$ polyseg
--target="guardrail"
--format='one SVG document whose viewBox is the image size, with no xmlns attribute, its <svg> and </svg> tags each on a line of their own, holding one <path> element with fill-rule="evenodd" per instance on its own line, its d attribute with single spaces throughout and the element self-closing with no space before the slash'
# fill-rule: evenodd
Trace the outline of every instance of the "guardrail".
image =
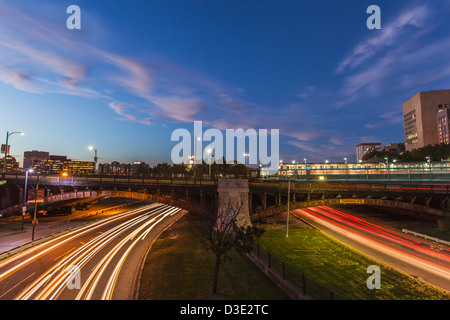
<svg viewBox="0 0 450 320">
<path fill-rule="evenodd" d="M 430 236 L 412 231 L 406 229 L 402 229 L 402 232 L 405 233 L 415 235 L 413 236 L 421 237 L 427 240 L 431 240 L 431 241 L 449 246 L 450 246 L 450 242 L 449 241 L 445 241 L 434 237 L 430 237 Z"/>
<path fill-rule="evenodd" d="M 83 215 L 74 217 L 69 220 L 72 220 L 83 219 L 89 217 L 95 216 L 96 215 L 101 214 L 119 209 L 123 208 L 127 206 L 139 203 L 144 201 L 138 201 L 136 202 L 128 203 L 116 206 L 98 210 L 93 212 L 87 213 Z"/>
</svg>

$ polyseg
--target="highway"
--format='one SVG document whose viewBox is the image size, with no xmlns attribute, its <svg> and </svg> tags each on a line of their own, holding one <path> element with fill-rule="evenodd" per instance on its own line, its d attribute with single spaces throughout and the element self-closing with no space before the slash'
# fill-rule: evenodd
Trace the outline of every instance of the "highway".
<svg viewBox="0 0 450 320">
<path fill-rule="evenodd" d="M 84 225 L 73 231 L 37 245 L 0 261 L 0 300 L 131 300 L 136 298 L 140 269 L 148 250 L 155 239 L 168 227 L 186 212 L 181 209 L 161 204 L 155 203 L 127 211 Z"/>
<path fill-rule="evenodd" d="M 406 235 L 399 231 L 365 219 L 351 215 L 339 210 L 325 206 L 294 210 L 293 214 L 340 241 L 370 256 L 410 275 L 424 280 L 443 289 L 450 290 L 450 247 L 439 246 L 430 242 Z"/>
</svg>

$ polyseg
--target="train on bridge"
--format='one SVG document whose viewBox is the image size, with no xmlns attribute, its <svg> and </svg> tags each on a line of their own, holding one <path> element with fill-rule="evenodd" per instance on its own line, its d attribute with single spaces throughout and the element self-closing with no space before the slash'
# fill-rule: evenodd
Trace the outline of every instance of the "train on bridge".
<svg viewBox="0 0 450 320">
<path fill-rule="evenodd" d="M 377 179 L 384 180 L 411 180 L 418 178 L 421 180 L 435 179 L 437 180 L 450 179 L 450 161 L 430 162 L 401 163 L 394 161 L 390 162 L 366 163 L 362 162 L 354 163 L 330 163 L 326 161 L 322 163 L 298 163 L 294 162 L 288 163 L 280 163 L 279 169 L 276 175 L 268 176 L 269 179 L 285 179 L 290 178 L 314 180 L 332 180 L 336 179 L 365 180 L 373 180 Z"/>
</svg>

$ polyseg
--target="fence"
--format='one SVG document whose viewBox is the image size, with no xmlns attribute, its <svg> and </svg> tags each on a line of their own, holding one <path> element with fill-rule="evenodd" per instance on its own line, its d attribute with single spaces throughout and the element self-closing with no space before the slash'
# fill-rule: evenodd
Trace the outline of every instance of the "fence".
<svg viewBox="0 0 450 320">
<path fill-rule="evenodd" d="M 298 292 L 300 290 L 301 295 L 307 299 L 320 300 L 344 300 L 345 298 L 341 295 L 337 294 L 333 289 L 326 288 L 316 282 L 309 277 L 305 275 L 305 273 L 295 268 L 289 264 L 283 261 L 266 249 L 257 244 L 253 249 L 252 252 L 256 257 L 267 265 L 269 269 L 277 272 L 283 281 L 287 281 L 296 287 Z"/>
</svg>

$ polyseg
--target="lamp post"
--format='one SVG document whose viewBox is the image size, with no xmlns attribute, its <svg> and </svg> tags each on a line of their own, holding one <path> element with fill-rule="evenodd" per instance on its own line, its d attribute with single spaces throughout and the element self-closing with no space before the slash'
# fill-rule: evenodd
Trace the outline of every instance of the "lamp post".
<svg viewBox="0 0 450 320">
<path fill-rule="evenodd" d="M 209 154 L 209 177 L 211 180 L 211 163 L 212 151 L 211 149 L 207 149 L 207 153 Z"/>
<path fill-rule="evenodd" d="M 428 156 L 426 157 L 429 168 L 429 170 L 430 182 L 432 179 L 431 164 L 431 158 L 432 157 Z"/>
<path fill-rule="evenodd" d="M 97 150 L 98 149 L 94 148 L 95 147 L 91 145 L 91 146 L 88 147 L 88 149 L 92 151 L 93 149 L 95 153 L 94 159 L 95 165 L 95 173 L 97 173 L 97 163 L 98 159 L 97 154 Z"/>
<path fill-rule="evenodd" d="M 34 242 L 35 233 L 36 225 L 37 203 L 37 199 L 39 187 L 39 174 L 37 177 L 37 183 L 35 191 L 36 192 L 35 195 L 34 212 L 33 222 L 32 233 L 32 242 Z"/>
<path fill-rule="evenodd" d="M 346 158 L 344 158 L 346 169 L 346 178 L 347 182 L 349 180 L 348 171 L 348 159 Z"/>
<path fill-rule="evenodd" d="M 309 180 L 308 179 L 308 174 L 307 165 L 308 167 L 307 163 L 307 160 L 308 159 L 304 158 L 305 168 L 305 181 Z"/>
<path fill-rule="evenodd" d="M 293 160 L 292 163 L 293 165 L 294 163 L 295 168 L 294 166 L 295 174 L 295 180 L 297 180 L 298 176 L 298 165 L 297 161 Z"/>
<path fill-rule="evenodd" d="M 251 155 L 249 153 L 245 153 L 243 154 L 244 158 L 244 165 L 247 166 L 247 158 Z"/>
<path fill-rule="evenodd" d="M 278 172 L 278 176 L 279 176 L 283 173 L 282 172 L 281 170 L 283 169 L 283 160 L 279 160 Z M 286 178 L 287 176 L 287 171 L 286 173 Z"/>
<path fill-rule="evenodd" d="M 194 146 L 194 155 L 193 157 L 194 165 L 196 160 L 197 141 L 199 141 L 202 139 L 199 137 L 195 137 Z"/>
<path fill-rule="evenodd" d="M 6 141 L 4 153 L 3 169 L 2 178 L 5 178 L 6 170 L 6 165 L 8 149 L 8 144 L 9 136 L 10 136 L 17 133 L 21 135 L 24 135 L 24 132 L 17 131 L 15 132 L 11 132 L 11 133 L 7 131 L 6 137 Z"/>
<path fill-rule="evenodd" d="M 387 170 L 387 174 L 388 180 L 390 180 L 389 171 L 390 171 L 389 168 L 389 158 L 387 157 L 384 159 L 386 160 Z"/>
<path fill-rule="evenodd" d="M 28 174 L 29 172 L 33 172 L 33 169 L 29 169 L 27 170 L 26 171 L 26 176 L 24 190 L 23 203 L 22 220 L 21 226 L 21 230 L 23 230 L 24 226 L 24 217 L 26 209 L 27 197 L 27 187 L 28 181 L 27 183 L 28 178 Z"/>
<path fill-rule="evenodd" d="M 329 160 L 325 160 L 324 164 L 325 172 L 325 179 L 328 180 L 327 173 L 327 165 L 329 162 Z"/>
<path fill-rule="evenodd" d="M 290 184 L 291 178 L 289 178 L 288 181 L 288 188 L 287 205 L 287 209 L 286 226 L 286 239 L 289 235 L 289 213 L 290 195 Z"/>
</svg>

